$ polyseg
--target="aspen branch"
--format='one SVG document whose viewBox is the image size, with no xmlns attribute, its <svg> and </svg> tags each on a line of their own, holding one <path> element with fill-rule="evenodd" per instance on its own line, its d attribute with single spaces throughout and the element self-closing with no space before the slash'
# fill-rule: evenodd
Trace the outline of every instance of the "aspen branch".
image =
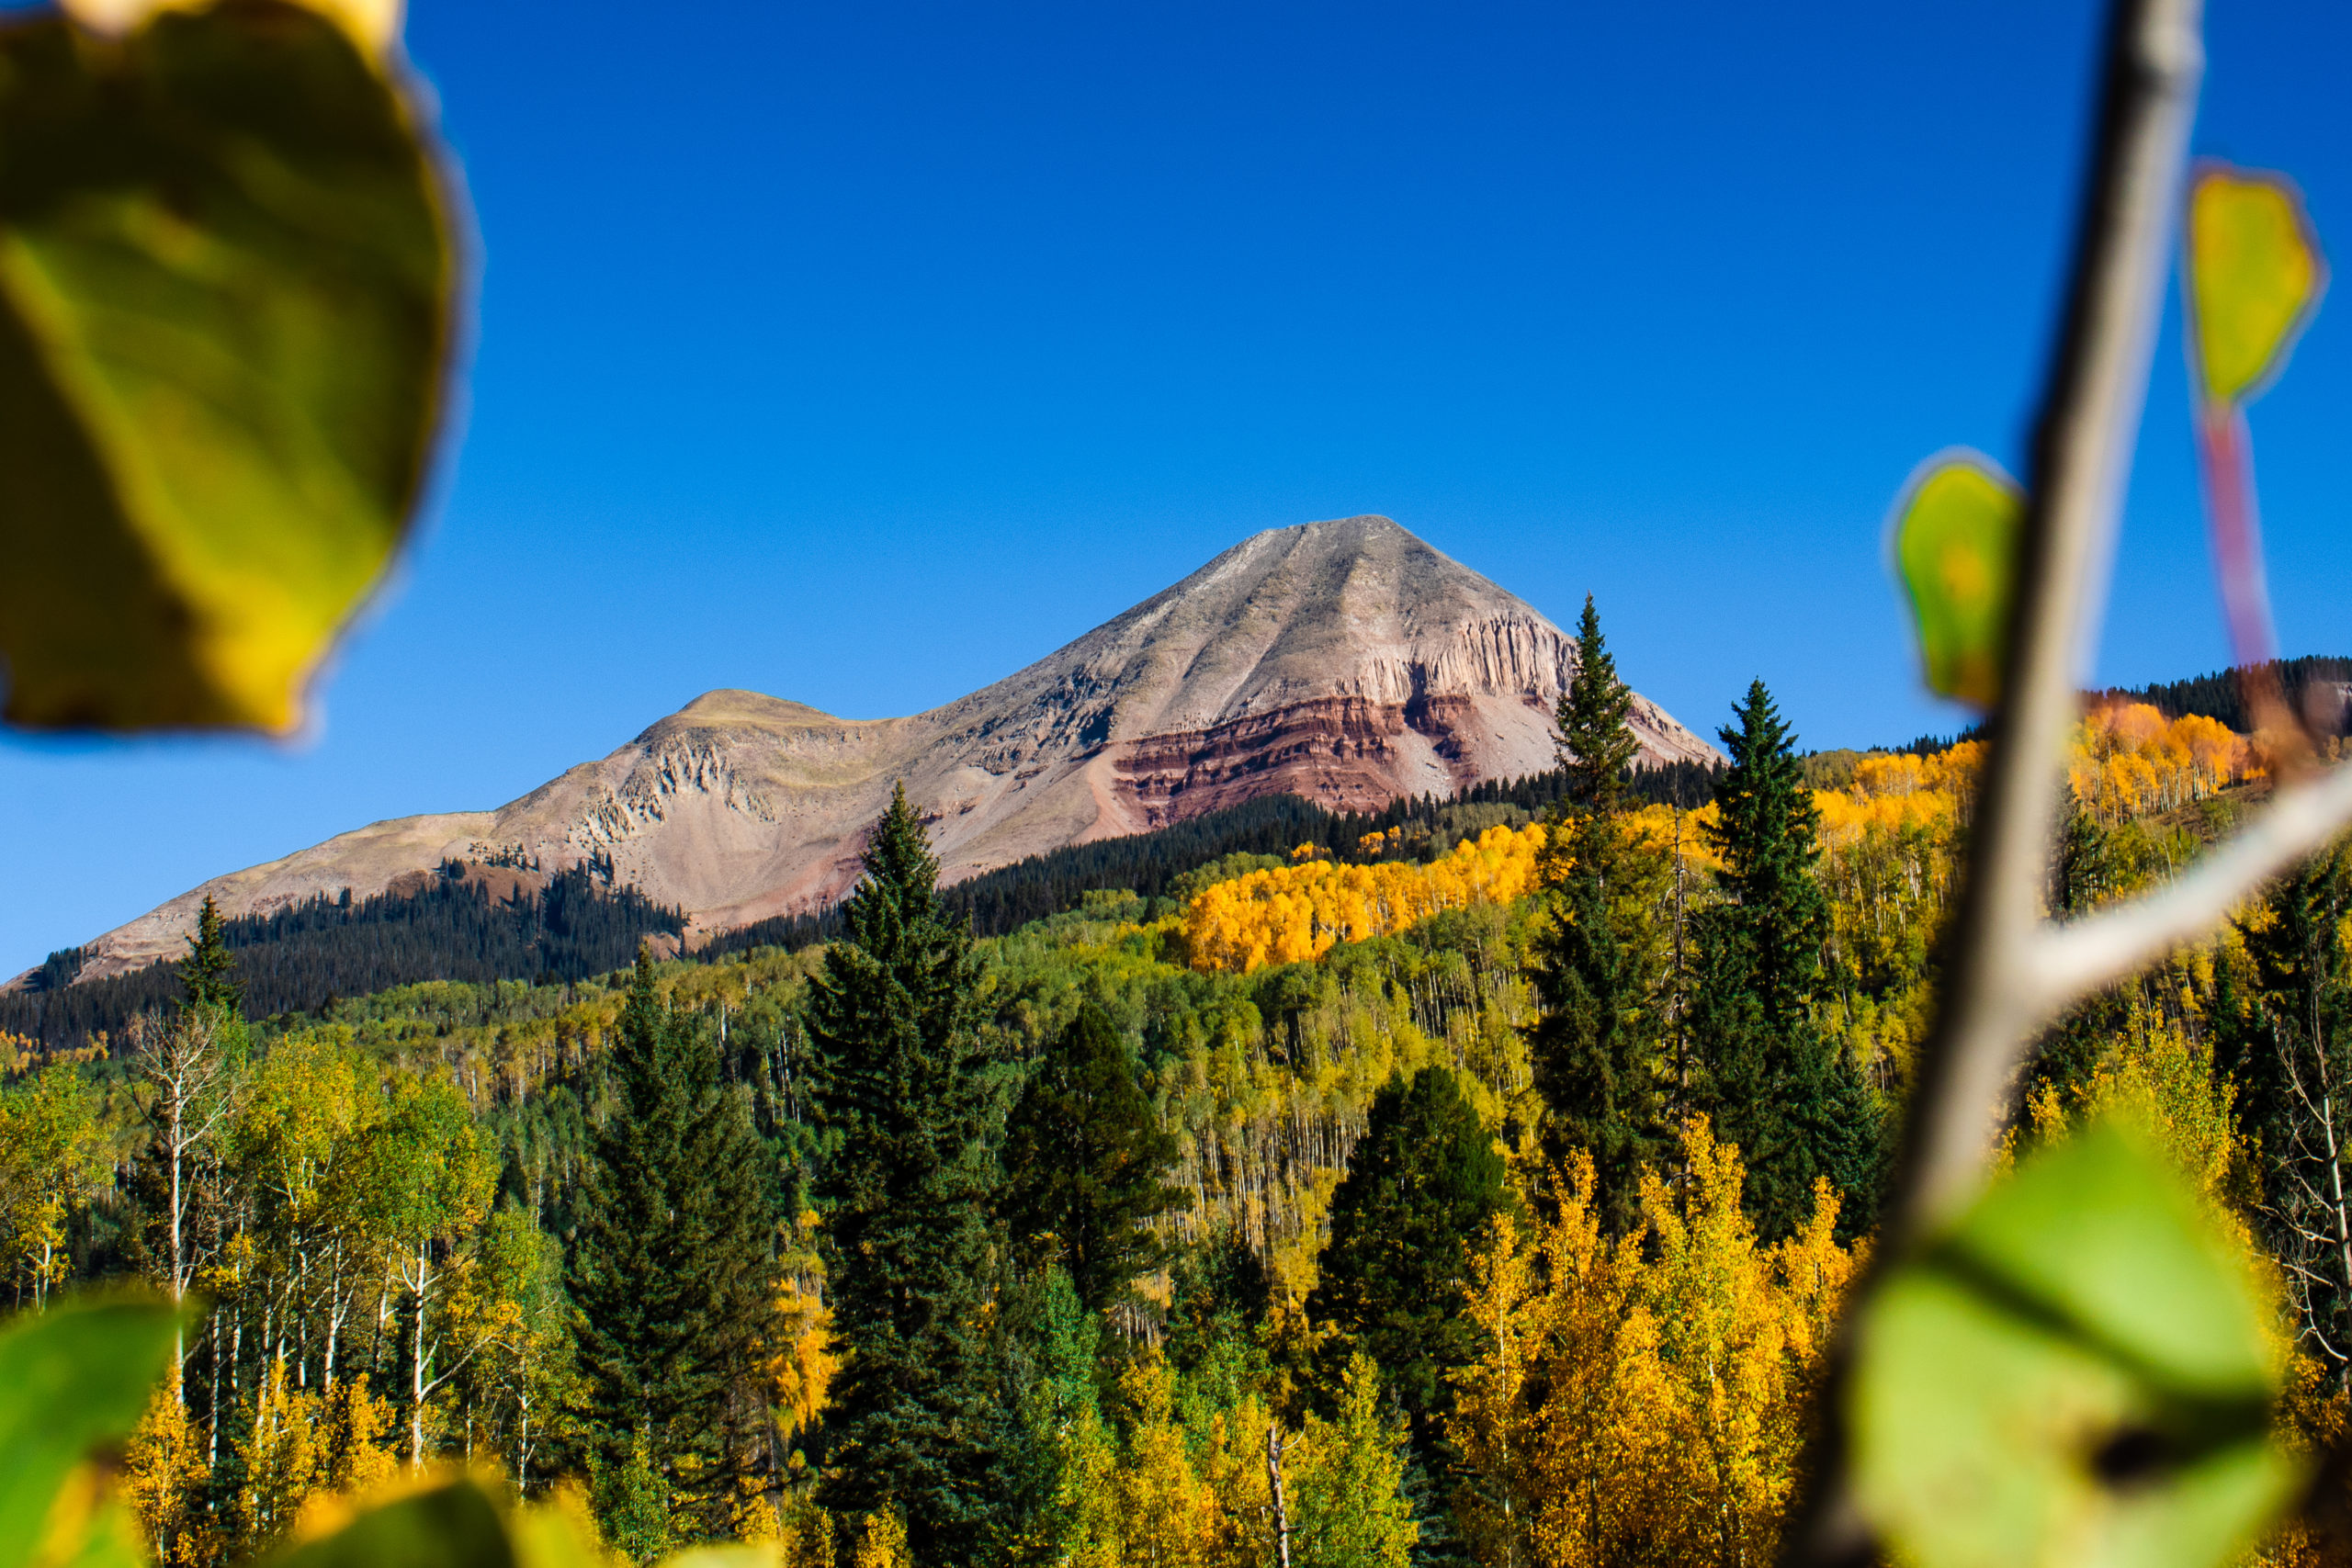
<svg viewBox="0 0 2352 1568">
<path fill-rule="evenodd" d="M 2045 1019 L 2054 1017 L 2071 1004 L 2206 933 L 2263 884 L 2324 847 L 2352 820 L 2352 767 L 2342 766 L 2280 788 L 2261 814 L 2176 880 L 2142 898 L 2044 931 L 2033 945 L 2031 986 L 2035 1006 Z"/>
</svg>

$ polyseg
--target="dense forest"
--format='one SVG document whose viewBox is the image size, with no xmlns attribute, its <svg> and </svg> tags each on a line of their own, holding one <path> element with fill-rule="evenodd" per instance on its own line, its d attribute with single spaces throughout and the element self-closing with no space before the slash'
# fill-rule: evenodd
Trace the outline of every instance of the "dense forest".
<svg viewBox="0 0 2352 1568">
<path fill-rule="evenodd" d="M 1806 756 L 1760 682 L 1736 704 L 1704 800 L 1645 797 L 1627 766 L 1627 694 L 1588 610 L 1581 678 L 1558 713 L 1563 767 L 1528 790 L 1331 823 L 1254 847 L 1216 836 L 1093 847 L 1030 877 L 1067 908 L 979 936 L 902 799 L 874 828 L 859 887 L 818 943 L 634 964 L 605 976 L 438 980 L 269 1009 L 225 922 L 208 922 L 163 1004 L 125 1022 L 107 1054 L 16 1049 L 0 1103 L 0 1268 L 22 1311 L 83 1281 L 135 1278 L 211 1303 L 122 1464 L 152 1549 L 164 1562 L 211 1565 L 266 1549 L 340 1495 L 437 1461 L 489 1465 L 639 1562 L 695 1540 L 768 1539 L 791 1564 L 1756 1564 L 1775 1552 L 1821 1361 L 1878 1204 L 1888 1132 L 1907 1094 L 1982 747 Z M 2272 1258 L 2298 1431 L 2342 1423 L 2352 1287 L 2313 1202 L 2350 1128 L 2298 1087 L 2343 1060 L 2352 857 L 2334 852 L 2268 892 L 2221 936 L 2070 1017 L 2018 1090 L 2013 1140 L 2052 1140 L 2103 1110 L 2137 1115 L 2213 1211 Z M 2267 783 L 2260 746 L 2209 717 L 2116 703 L 2079 725 L 2054 910 L 2083 910 L 2172 875 Z M 1084 886 L 1123 865 L 1142 886 Z"/>
<path fill-rule="evenodd" d="M 648 935 L 682 933 L 686 917 L 615 882 L 610 860 L 598 856 L 549 874 L 526 865 L 503 896 L 469 863 L 445 862 L 422 887 L 354 900 L 348 889 L 266 914 L 220 919 L 207 907 L 206 920 L 218 923 L 218 942 L 237 955 L 246 1011 L 255 1016 L 316 1012 L 337 1000 L 428 979 L 486 983 L 504 979 L 580 980 L 625 966 Z M 98 1034 L 116 1035 L 132 1016 L 163 1008 L 180 995 L 175 966 L 168 962 L 77 984 L 83 954 L 70 948 L 50 955 L 27 990 L 0 994 L 0 1031 L 57 1048 L 81 1047 Z"/>
</svg>

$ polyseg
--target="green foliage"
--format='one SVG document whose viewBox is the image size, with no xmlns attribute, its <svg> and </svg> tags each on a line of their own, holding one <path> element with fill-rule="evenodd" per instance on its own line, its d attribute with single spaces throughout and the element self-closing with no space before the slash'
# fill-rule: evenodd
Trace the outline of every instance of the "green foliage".
<svg viewBox="0 0 2352 1568">
<path fill-rule="evenodd" d="M 807 1001 L 809 1037 L 820 1062 L 818 1099 L 828 1133 L 840 1140 L 819 1181 L 835 1335 L 846 1357 L 832 1387 L 832 1464 L 820 1495 L 835 1511 L 865 1515 L 891 1506 L 904 1511 L 909 1548 L 918 1564 L 967 1562 L 989 1525 L 990 1471 L 1001 1446 L 1001 1410 L 982 1322 L 989 1302 L 989 1222 L 998 1179 L 987 1141 L 996 1098 L 989 1072 L 996 1055 L 978 1032 L 974 991 L 979 976 L 967 933 L 944 922 L 936 896 L 937 863 L 901 787 L 873 831 L 863 858 L 865 877 L 844 910 L 846 939 L 829 949 Z"/>
<path fill-rule="evenodd" d="M 1033 1451 L 1036 1473 L 1031 1484 L 1035 1517 L 1028 1521 L 1026 1555 L 1062 1561 L 1086 1561 L 1103 1551 L 1116 1551 L 1118 1539 L 1112 1473 L 1117 1461 L 1115 1438 L 1102 1413 L 1097 1380 L 1102 1321 L 1086 1309 L 1067 1275 L 1055 1268 L 1046 1274 L 1035 1338 L 1035 1371 L 1020 1399 L 1021 1418 Z"/>
<path fill-rule="evenodd" d="M 2024 493 L 1991 460 L 1973 451 L 1928 460 L 1915 475 L 1897 511 L 1894 556 L 1914 612 L 1928 685 L 1936 692 L 1988 711 L 2000 698 L 2015 549 L 2013 543 L 2026 514 Z"/>
<path fill-rule="evenodd" d="M 172 1356 L 180 1324 L 179 1313 L 165 1303 L 124 1300 L 83 1303 L 18 1320 L 0 1333 L 0 1568 L 21 1568 L 34 1562 L 51 1509 L 69 1473 L 96 1448 L 128 1438 Z"/>
<path fill-rule="evenodd" d="M 1665 1100 L 1664 964 L 1641 885 L 1654 857 L 1625 842 L 1614 821 L 1596 814 L 1567 824 L 1569 863 L 1554 893 L 1554 919 L 1532 943 L 1529 971 L 1542 1011 L 1527 1035 L 1535 1087 L 1544 1104 L 1540 1139 L 1549 1170 L 1565 1170 L 1573 1150 L 1585 1149 L 1594 1160 L 1602 1224 L 1610 1235 L 1625 1235 L 1639 1220 L 1638 1174 L 1668 1143 Z"/>
<path fill-rule="evenodd" d="M 1589 596 L 1578 629 L 1579 675 L 1560 701 L 1556 722 L 1568 789 L 1554 817 L 1546 857 L 1553 918 L 1532 943 L 1528 971 L 1542 1011 L 1528 1033 L 1530 1065 L 1544 1107 L 1540 1137 L 1549 1170 L 1565 1171 L 1574 1150 L 1585 1150 L 1594 1161 L 1603 1225 L 1611 1235 L 1627 1233 L 1639 1219 L 1638 1177 L 1670 1142 L 1664 1092 L 1665 1007 L 1669 978 L 1658 912 L 1666 869 L 1661 856 L 1630 841 L 1612 814 L 1623 798 L 1619 779 L 1637 750 L 1629 723 L 1632 694 L 1617 678 Z"/>
<path fill-rule="evenodd" d="M 1149 1223 L 1186 1196 L 1161 1179 L 1177 1156 L 1176 1141 L 1160 1128 L 1137 1082 L 1136 1066 L 1125 1041 L 1100 1009 L 1088 1005 L 1059 1032 L 1035 1065 L 1008 1122 L 1003 1159 L 1008 1175 L 1002 1207 L 1017 1250 L 1034 1269 L 1051 1259 L 1064 1271 L 1086 1311 L 1099 1311 L 1123 1297 L 1135 1277 L 1159 1267 L 1167 1250 Z"/>
<path fill-rule="evenodd" d="M 1342 1371 L 1333 1420 L 1309 1416 L 1291 1490 L 1294 1512 L 1292 1561 L 1295 1568 L 1406 1568 L 1419 1533 L 1403 1493 L 1405 1434 L 1382 1411 L 1380 1373 L 1373 1359 L 1360 1352 L 1351 1355 Z"/>
<path fill-rule="evenodd" d="M 500 980 L 580 982 L 626 968 L 647 936 L 684 931 L 684 912 L 662 906 L 630 886 L 613 886 L 609 864 L 594 859 L 550 874 L 535 894 L 528 881 L 500 896 L 479 866 L 447 861 L 423 889 L 359 898 L 319 897 L 288 908 L 219 920 L 219 941 L 243 990 L 242 1006 L 256 1019 L 288 1014 L 288 1026 L 335 1016 L 345 1002 L 424 980 L 492 987 Z M 0 1030 L 38 1040 L 52 1049 L 79 1047 L 102 1032 L 118 1036 L 130 1017 L 164 1010 L 182 994 L 180 965 L 161 962 L 125 973 L 0 995 Z"/>
<path fill-rule="evenodd" d="M 1336 1330 L 1324 1348 L 1332 1389 L 1343 1389 L 1350 1358 L 1366 1353 L 1385 1371 L 1396 1395 L 1421 1437 L 1432 1433 L 1451 1397 L 1449 1377 L 1475 1356 L 1476 1325 L 1463 1314 L 1471 1247 L 1506 1201 L 1504 1160 L 1449 1068 L 1432 1066 L 1387 1085 L 1374 1099 L 1348 1174 L 1332 1199 L 1329 1240 L 1322 1255 L 1319 1280 L 1306 1305 L 1310 1317 Z"/>
<path fill-rule="evenodd" d="M 2143 1568 L 2221 1562 L 2253 1532 L 2295 1483 L 2300 1467 L 2265 1432 L 2279 1382 L 2266 1342 L 2264 1301 L 2236 1248 L 2166 1162 L 2113 1123 L 2102 1123 L 2032 1156 L 1924 1254 L 1903 1264 L 1866 1309 L 1851 1405 L 1861 1503 L 1905 1559 L 1933 1568 L 2044 1561 L 2059 1540 L 2079 1560 Z"/>
<path fill-rule="evenodd" d="M 640 1428 L 617 1461 L 600 1456 L 591 1470 L 594 1479 L 592 1499 L 609 1545 L 630 1562 L 643 1565 L 653 1564 L 671 1551 L 676 1540 L 669 1479 L 655 1465 L 648 1435 Z"/>
<path fill-rule="evenodd" d="M 722 1082 L 715 1040 L 658 998 L 650 955 L 642 953 L 607 1067 L 615 1103 L 599 1133 L 568 1282 L 580 1314 L 579 1357 L 593 1440 L 606 1475 L 627 1474 L 631 1464 L 650 1464 L 690 1523 L 715 1532 L 731 1518 L 736 1477 L 750 1460 L 738 1385 L 774 1331 L 773 1216 L 759 1169 L 760 1153 L 741 1096 Z"/>
<path fill-rule="evenodd" d="M 12 565 L 0 581 L 10 722 L 35 728 L 247 727 L 285 733 L 300 726 L 301 689 L 406 531 L 439 412 L 451 335 L 455 276 L 446 198 L 419 118 L 388 73 L 337 26 L 315 13 L 263 0 L 228 0 L 198 12 L 168 8 L 117 43 L 93 40 L 53 14 L 0 28 L 0 543 Z"/>
<path fill-rule="evenodd" d="M 2338 843 L 2273 886 L 2258 908 L 2236 924 L 2244 960 L 2223 964 L 2212 1016 L 2216 1069 L 2236 1087 L 2238 1128 L 2249 1145 L 2263 1149 L 2271 1171 L 2259 1224 L 2265 1242 L 2283 1264 L 2301 1342 L 2341 1380 L 2352 1359 L 2352 1259 L 2346 1257 L 2346 1216 L 2337 1196 L 2345 1148 L 2352 1140 L 2352 1108 L 2343 1104 L 2352 1064 L 2352 950 L 2346 950 L 2344 925 L 2352 909 L 2352 844 Z"/>
</svg>

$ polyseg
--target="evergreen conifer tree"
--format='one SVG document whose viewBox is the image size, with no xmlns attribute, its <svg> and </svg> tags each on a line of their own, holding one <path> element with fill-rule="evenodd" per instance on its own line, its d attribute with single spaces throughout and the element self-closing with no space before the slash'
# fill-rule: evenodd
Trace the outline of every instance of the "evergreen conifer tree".
<svg viewBox="0 0 2352 1568">
<path fill-rule="evenodd" d="M 1625 773 L 1637 750 L 1629 724 L 1633 694 L 1617 675 L 1589 595 L 1577 627 L 1577 672 L 1556 706 L 1556 746 L 1567 786 L 1550 820 L 1544 872 L 1551 887 L 1551 918 L 1532 943 L 1531 973 L 1539 1011 L 1527 1034 L 1534 1085 L 1545 1106 L 1540 1141 L 1552 1169 L 1563 1169 L 1571 1150 L 1585 1149 L 1594 1160 L 1602 1223 L 1610 1235 L 1623 1235 L 1637 1219 L 1639 1171 L 1655 1161 L 1669 1141 L 1661 1093 L 1664 954 L 1653 909 L 1666 869 L 1660 858 L 1628 840 L 1614 815 L 1623 806 Z"/>
<path fill-rule="evenodd" d="M 1792 733 L 1759 679 L 1734 711 L 1738 723 L 1719 732 L 1733 762 L 1716 787 L 1719 818 L 1709 832 L 1725 864 L 1719 884 L 1728 898 L 1692 922 L 1700 953 L 1690 1028 L 1706 1075 L 1703 1100 L 1720 1140 L 1738 1145 L 1749 1174 L 1747 1192 L 1758 1233 L 1769 1241 L 1789 1235 L 1811 1211 L 1814 1178 L 1826 1175 L 1842 1196 L 1839 1233 L 1849 1236 L 1867 1229 L 1874 1213 L 1882 1157 L 1882 1117 L 1847 1054 L 1815 1027 L 1811 1009 L 1829 921 L 1828 902 L 1812 869 L 1819 855 L 1818 821 Z"/>
<path fill-rule="evenodd" d="M 1451 1400 L 1449 1376 L 1477 1354 L 1477 1326 L 1464 1311 L 1471 1247 L 1505 1201 L 1504 1159 L 1449 1068 L 1432 1066 L 1389 1082 L 1375 1095 L 1345 1177 L 1332 1197 L 1329 1238 L 1319 1258 L 1319 1280 L 1306 1304 L 1310 1319 L 1337 1329 L 1324 1348 L 1326 1383 L 1336 1390 L 1351 1355 L 1362 1350 L 1377 1362 L 1412 1424 L 1417 1444 L 1430 1443 Z"/>
<path fill-rule="evenodd" d="M 191 1008 L 211 1008 L 231 1018 L 239 1014 L 244 989 L 237 976 L 236 960 L 225 942 L 224 923 L 214 897 L 208 893 L 201 903 L 197 931 L 189 938 L 189 952 L 175 971 L 184 987 L 185 1004 Z"/>
<path fill-rule="evenodd" d="M 1588 594 L 1577 626 L 1577 671 L 1555 705 L 1556 746 L 1565 777 L 1564 807 L 1573 815 L 1600 816 L 1620 808 L 1624 794 L 1624 776 L 1639 751 L 1629 724 L 1634 694 L 1618 676 L 1612 655 L 1607 651 L 1593 598 Z"/>
<path fill-rule="evenodd" d="M 650 953 L 642 950 L 606 1066 L 611 1111 L 594 1134 L 566 1286 L 581 1314 L 576 1356 L 585 1388 L 591 1468 L 603 1484 L 600 1503 L 641 1527 L 650 1472 L 673 1497 L 684 1523 L 705 1534 L 725 1529 L 763 1410 L 757 1392 L 757 1353 L 773 1339 L 775 1221 L 762 1173 L 762 1151 L 741 1093 L 723 1082 L 713 1034 L 661 1001 Z"/>
<path fill-rule="evenodd" d="M 1177 1157 L 1176 1139 L 1161 1130 L 1137 1079 L 1136 1066 L 1121 1034 L 1099 1008 L 1090 1003 L 1049 1043 L 1009 1119 L 1003 1164 L 1008 1176 L 1005 1208 L 1017 1250 L 1033 1269 L 1057 1261 L 1086 1312 L 1097 1312 L 1115 1303 L 1135 1278 L 1159 1266 L 1168 1252 L 1148 1222 L 1185 1196 L 1161 1179 Z"/>
<path fill-rule="evenodd" d="M 861 885 L 843 907 L 844 939 L 829 947 L 807 1003 L 809 1034 L 820 1065 L 817 1099 L 828 1136 L 839 1141 L 819 1177 L 836 1343 L 843 1354 L 826 1418 L 831 1443 L 820 1500 L 839 1516 L 896 1510 L 903 1518 L 909 1552 L 922 1567 L 970 1562 L 992 1526 L 991 1472 L 1007 1438 L 988 1335 L 990 1221 L 999 1185 L 989 1146 L 993 1055 L 973 1027 L 977 965 L 967 928 L 948 921 L 934 889 L 938 866 L 901 786 L 869 837 Z"/>
</svg>

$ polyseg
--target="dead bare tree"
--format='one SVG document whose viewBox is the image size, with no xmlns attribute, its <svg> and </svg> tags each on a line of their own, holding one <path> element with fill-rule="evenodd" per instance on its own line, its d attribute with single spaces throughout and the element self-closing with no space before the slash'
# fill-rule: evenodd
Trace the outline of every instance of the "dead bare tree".
<svg viewBox="0 0 2352 1568">
<path fill-rule="evenodd" d="M 133 1071 L 151 1091 L 145 1109 L 166 1187 L 164 1270 L 166 1288 L 175 1307 L 185 1303 L 198 1261 L 189 1235 L 192 1164 L 230 1111 L 227 1061 L 216 1010 L 191 1006 L 165 1024 L 150 1015 L 136 1016 L 129 1024 Z M 177 1365 L 185 1369 L 185 1324 L 176 1345 Z"/>
</svg>

